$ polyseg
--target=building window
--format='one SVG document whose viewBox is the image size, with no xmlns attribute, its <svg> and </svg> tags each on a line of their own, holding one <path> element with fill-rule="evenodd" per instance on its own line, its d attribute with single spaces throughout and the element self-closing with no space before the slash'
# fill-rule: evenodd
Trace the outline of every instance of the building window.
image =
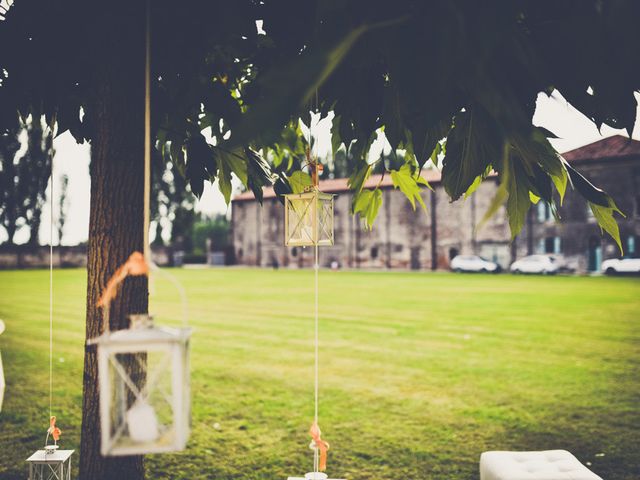
<svg viewBox="0 0 640 480">
<path fill-rule="evenodd" d="M 402 252 L 403 248 L 403 245 L 401 244 L 396 244 L 394 247 L 394 251 L 397 253 Z"/>
<path fill-rule="evenodd" d="M 540 200 L 537 205 L 537 211 L 538 221 L 542 223 L 551 220 L 552 216 L 551 207 L 546 201 Z"/>
<path fill-rule="evenodd" d="M 293 247 L 291 253 L 293 257 L 296 257 L 298 253 L 297 248 L 298 247 Z"/>
<path fill-rule="evenodd" d="M 634 235 L 630 235 L 627 239 L 627 252 L 629 256 L 635 256 L 636 250 L 635 246 L 636 243 L 636 239 Z"/>
<path fill-rule="evenodd" d="M 557 236 L 553 237 L 549 237 L 543 238 L 539 240 L 538 249 L 538 253 L 549 254 L 561 254 L 561 237 Z"/>
<path fill-rule="evenodd" d="M 449 260 L 451 260 L 457 256 L 458 256 L 459 252 L 457 248 L 450 248 L 449 251 Z"/>
<path fill-rule="evenodd" d="M 379 247 L 375 246 L 370 249 L 370 256 L 372 259 L 376 259 L 378 256 L 378 248 Z"/>
<path fill-rule="evenodd" d="M 556 254 L 560 254 L 562 250 L 562 244 L 561 237 L 557 236 L 555 237 L 554 238 L 554 242 L 553 253 Z"/>
</svg>

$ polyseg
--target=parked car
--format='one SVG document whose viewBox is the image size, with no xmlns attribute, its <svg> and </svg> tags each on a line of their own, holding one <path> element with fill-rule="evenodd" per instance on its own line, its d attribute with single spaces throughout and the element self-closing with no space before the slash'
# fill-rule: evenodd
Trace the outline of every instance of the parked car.
<svg viewBox="0 0 640 480">
<path fill-rule="evenodd" d="M 490 272 L 495 273 L 500 271 L 500 266 L 496 263 L 476 255 L 458 255 L 451 260 L 450 266 L 453 271 L 460 272 L 479 272 L 488 273 Z"/>
<path fill-rule="evenodd" d="M 512 263 L 509 270 L 514 273 L 527 273 L 550 274 L 554 274 L 558 272 L 560 266 L 558 261 L 555 257 L 548 255 L 529 255 Z"/>
<path fill-rule="evenodd" d="M 609 275 L 618 274 L 640 274 L 640 258 L 636 258 L 622 257 L 624 258 L 609 259 L 602 262 L 601 269 L 602 272 Z"/>
</svg>

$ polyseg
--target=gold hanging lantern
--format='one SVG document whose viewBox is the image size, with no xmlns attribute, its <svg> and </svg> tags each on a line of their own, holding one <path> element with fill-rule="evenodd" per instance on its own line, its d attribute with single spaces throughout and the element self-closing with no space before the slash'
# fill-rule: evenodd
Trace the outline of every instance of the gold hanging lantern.
<svg viewBox="0 0 640 480">
<path fill-rule="evenodd" d="M 334 195 L 321 192 L 318 187 L 318 178 L 323 166 L 314 161 L 312 165 L 313 185 L 307 187 L 303 193 L 285 195 L 285 246 L 330 246 L 334 244 Z"/>
</svg>

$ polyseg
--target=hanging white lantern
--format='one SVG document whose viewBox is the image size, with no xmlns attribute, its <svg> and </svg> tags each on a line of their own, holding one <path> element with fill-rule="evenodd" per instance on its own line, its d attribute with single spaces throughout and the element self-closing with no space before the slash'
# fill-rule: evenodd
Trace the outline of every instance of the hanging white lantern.
<svg viewBox="0 0 640 480">
<path fill-rule="evenodd" d="M 189 435 L 190 423 L 189 348 L 190 330 L 154 326 L 149 315 L 131 315 L 131 328 L 104 334 L 91 342 L 98 345 L 98 370 L 100 393 L 101 453 L 105 456 L 128 455 L 184 450 Z"/>
<path fill-rule="evenodd" d="M 1 354 L 0 357 L 0 412 L 2 411 L 2 407 L 3 403 L 5 387 L 5 385 L 6 387 Z M 1 319 L 0 321 L 0 334 L 4 333 L 5 328 L 5 324 Z"/>
<path fill-rule="evenodd" d="M 105 328 L 105 333 L 88 343 L 97 345 L 98 377 L 100 393 L 101 453 L 104 456 L 134 455 L 184 450 L 190 431 L 189 341 L 192 331 L 188 328 L 155 327 L 152 317 L 146 314 L 129 315 L 130 325 L 128 329 L 110 331 Z M 145 273 L 144 268 L 139 265 L 134 267 L 130 265 L 124 274 L 119 270 L 119 279 L 136 270 Z M 106 289 L 103 305 L 108 316 L 108 304 L 111 298 Z M 141 254 L 133 262 L 143 262 Z"/>
<path fill-rule="evenodd" d="M 67 480 L 71 480 L 71 456 L 75 450 L 55 450 L 50 453 L 44 450 L 38 450 L 26 460 L 29 466 L 29 480 L 42 480 L 46 479 Z"/>
<path fill-rule="evenodd" d="M 304 193 L 285 195 L 285 245 L 290 246 L 329 246 L 334 244 L 334 230 L 333 226 L 334 208 L 334 195 L 321 192 L 316 187 L 312 187 Z"/>
</svg>

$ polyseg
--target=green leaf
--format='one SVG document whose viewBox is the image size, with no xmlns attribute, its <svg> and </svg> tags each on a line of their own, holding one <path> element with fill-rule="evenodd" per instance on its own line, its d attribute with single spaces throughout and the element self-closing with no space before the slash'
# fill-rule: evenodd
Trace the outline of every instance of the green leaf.
<svg viewBox="0 0 640 480">
<path fill-rule="evenodd" d="M 245 151 L 247 158 L 247 172 L 248 174 L 247 185 L 252 191 L 256 199 L 262 204 L 263 198 L 263 193 L 262 188 L 267 185 L 271 185 L 276 177 L 271 173 L 268 162 L 260 155 L 252 149 L 246 148 Z"/>
<path fill-rule="evenodd" d="M 514 147 L 525 163 L 532 174 L 535 174 L 535 165 L 539 165 L 546 174 L 550 177 L 558 192 L 560 197 L 560 204 L 562 204 L 566 191 L 566 187 L 568 182 L 568 176 L 566 164 L 546 138 L 545 133 L 538 127 L 533 127 L 530 136 L 521 135 L 513 136 L 510 140 Z"/>
<path fill-rule="evenodd" d="M 216 158 L 218 166 L 218 174 L 219 188 L 225 199 L 227 206 L 230 202 L 232 190 L 231 175 L 233 172 L 246 187 L 248 177 L 247 168 L 247 164 L 243 149 L 237 149 L 234 151 L 228 151 L 218 147 L 214 147 L 216 152 Z"/>
<path fill-rule="evenodd" d="M 360 214 L 360 217 L 365 221 L 365 225 L 370 231 L 377 216 L 379 209 L 382 204 L 382 191 L 377 188 L 373 190 L 362 190 L 354 196 L 354 214 Z"/>
<path fill-rule="evenodd" d="M 614 204 L 613 207 L 606 207 L 590 202 L 588 202 L 590 208 L 593 213 L 596 220 L 601 229 L 607 232 L 614 240 L 618 246 L 621 254 L 624 254 L 618 225 L 613 215 L 614 211 L 621 213 Z"/>
<path fill-rule="evenodd" d="M 195 196 L 199 198 L 202 195 L 204 187 L 204 179 L 215 174 L 216 169 L 215 166 L 216 162 L 213 152 L 202 135 L 198 133 L 189 138 L 185 146 L 187 160 L 185 170 L 186 177 Z M 171 155 L 174 156 L 174 142 L 171 143 Z M 182 153 L 182 148 L 179 152 Z"/>
<path fill-rule="evenodd" d="M 312 180 L 309 174 L 302 171 L 296 171 L 291 175 L 289 177 L 289 184 L 291 188 L 292 192 L 296 194 L 304 192 L 305 188 L 312 185 Z"/>
<path fill-rule="evenodd" d="M 475 230 L 480 230 L 492 216 L 496 214 L 498 210 L 505 202 L 508 196 L 508 191 L 507 186 L 510 181 L 511 171 L 510 167 L 509 154 L 510 149 L 509 145 L 505 143 L 503 147 L 503 155 L 500 172 L 500 183 L 496 192 L 496 193 L 484 215 L 478 224 Z"/>
<path fill-rule="evenodd" d="M 518 161 L 510 160 L 511 166 L 511 173 L 509 176 L 507 186 L 508 195 L 507 204 L 507 209 L 512 241 L 523 227 L 525 223 L 527 211 L 529 210 L 531 204 L 529 196 L 529 191 L 526 171 L 525 171 Z"/>
<path fill-rule="evenodd" d="M 619 209 L 612 198 L 607 193 L 591 184 L 587 179 L 569 165 L 567 165 L 572 184 L 587 201 L 601 229 L 605 231 L 616 241 L 621 253 L 623 252 L 618 225 L 613 214 L 615 211 L 624 217 L 624 215 Z"/>
<path fill-rule="evenodd" d="M 610 208 L 612 200 L 608 194 L 599 188 L 595 186 L 590 182 L 576 170 L 574 168 L 567 164 L 567 168 L 573 187 L 588 201 L 597 205 Z"/>
<path fill-rule="evenodd" d="M 529 192 L 529 197 L 532 204 L 536 205 L 540 201 L 540 197 L 531 192 Z"/>
<path fill-rule="evenodd" d="M 426 212 L 426 206 L 420 194 L 421 190 L 420 185 L 415 177 L 413 176 L 411 167 L 407 162 L 398 170 L 391 170 L 391 176 L 394 187 L 400 189 L 411 203 L 413 210 L 417 209 L 415 203 L 417 200 Z"/>
<path fill-rule="evenodd" d="M 340 133 L 340 128 L 341 116 L 337 115 L 332 119 L 331 136 L 332 152 L 335 156 L 335 154 L 343 143 Z"/>
<path fill-rule="evenodd" d="M 492 163 L 499 161 L 502 149 L 503 140 L 494 122 L 483 109 L 477 107 L 473 110 L 461 112 L 455 116 L 455 124 L 447 137 L 446 146 L 446 153 L 443 161 L 442 180 L 445 189 L 452 200 L 456 200 L 472 186 L 479 176 L 485 175 Z"/>
<path fill-rule="evenodd" d="M 349 188 L 355 192 L 355 195 L 359 194 L 362 189 L 364 184 L 369 177 L 372 169 L 370 164 L 366 163 L 366 161 L 362 161 L 360 167 L 354 171 L 348 180 L 348 184 Z"/>
</svg>

